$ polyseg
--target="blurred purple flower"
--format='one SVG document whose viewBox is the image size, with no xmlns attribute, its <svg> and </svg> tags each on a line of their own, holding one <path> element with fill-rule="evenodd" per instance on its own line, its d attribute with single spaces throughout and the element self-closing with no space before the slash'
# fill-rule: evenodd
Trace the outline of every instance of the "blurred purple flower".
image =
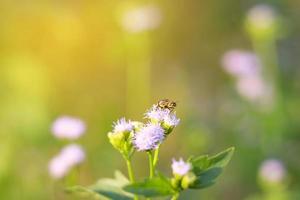
<svg viewBox="0 0 300 200">
<path fill-rule="evenodd" d="M 267 29 L 271 27 L 272 27 L 275 22 L 276 16 L 277 18 L 276 13 L 271 6 L 265 5 L 256 5 L 255 7 L 251 8 L 247 15 L 247 19 L 250 24 L 257 29 Z"/>
<path fill-rule="evenodd" d="M 132 33 L 136 33 L 157 28 L 160 25 L 162 16 L 161 15 L 160 9 L 158 7 L 151 5 L 147 5 L 149 6 L 144 6 L 133 9 L 126 12 L 123 17 L 121 22 L 123 26 L 124 29 L 128 32 Z"/>
<path fill-rule="evenodd" d="M 226 52 L 223 57 L 222 62 L 223 67 L 226 72 L 238 78 L 246 77 L 251 76 L 255 76 L 260 73 L 261 67 L 259 60 L 255 54 L 251 52 L 240 50 L 233 50 Z"/>
<path fill-rule="evenodd" d="M 113 124 L 114 128 L 113 132 L 115 133 L 124 132 L 128 132 L 132 131 L 134 127 L 133 123 L 129 120 L 128 119 L 128 123 L 125 118 L 122 118 Z"/>
<path fill-rule="evenodd" d="M 174 175 L 184 176 L 185 175 L 191 170 L 191 166 L 190 163 L 188 163 L 184 162 L 182 158 L 180 158 L 179 161 L 176 161 L 174 158 L 172 161 L 172 166 L 171 164 L 172 170 Z"/>
<path fill-rule="evenodd" d="M 135 134 L 133 139 L 133 143 L 135 147 L 138 151 L 144 151 L 156 149 L 161 142 L 163 141 L 164 137 L 164 130 L 160 125 L 156 124 L 150 124 L 152 123 L 148 124 Z"/>
<path fill-rule="evenodd" d="M 54 122 L 51 129 L 54 136 L 60 139 L 77 139 L 83 134 L 86 129 L 85 123 L 81 120 L 78 118 L 76 118 L 68 116 L 64 116 L 57 118 Z"/>
<path fill-rule="evenodd" d="M 84 151 L 79 145 L 75 144 L 71 144 L 63 148 L 60 153 L 53 158 L 50 162 L 48 167 L 50 175 L 55 179 L 59 179 L 62 178 L 67 175 L 67 174 L 72 168 L 73 167 L 83 162 L 85 158 L 85 154 Z"/>
<path fill-rule="evenodd" d="M 267 85 L 260 77 L 256 77 L 252 76 L 254 77 L 248 77 L 237 80 L 236 87 L 237 90 L 239 94 L 250 101 L 260 101 L 266 99 L 266 98 L 272 91 L 271 87 L 267 87 Z"/>
<path fill-rule="evenodd" d="M 265 160 L 261 165 L 259 172 L 259 175 L 261 179 L 271 183 L 279 183 L 283 181 L 286 176 L 286 171 L 281 161 L 274 159 L 268 159 L 270 160 Z"/>
</svg>

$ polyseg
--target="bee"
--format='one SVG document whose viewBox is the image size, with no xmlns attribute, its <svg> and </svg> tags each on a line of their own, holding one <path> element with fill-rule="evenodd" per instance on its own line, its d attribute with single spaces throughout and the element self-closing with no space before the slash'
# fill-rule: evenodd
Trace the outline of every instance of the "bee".
<svg viewBox="0 0 300 200">
<path fill-rule="evenodd" d="M 167 109 L 171 111 L 175 110 L 174 109 L 177 105 L 178 104 L 174 101 L 167 99 L 161 99 L 163 100 L 159 100 L 157 104 L 158 107 L 162 109 Z"/>
</svg>

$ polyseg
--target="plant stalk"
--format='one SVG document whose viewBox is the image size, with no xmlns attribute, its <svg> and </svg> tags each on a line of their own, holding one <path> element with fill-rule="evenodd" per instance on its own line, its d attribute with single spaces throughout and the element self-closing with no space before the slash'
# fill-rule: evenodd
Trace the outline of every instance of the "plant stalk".
<svg viewBox="0 0 300 200">
<path fill-rule="evenodd" d="M 154 170 L 153 159 L 153 155 L 152 151 L 148 151 L 147 154 L 148 154 L 149 164 L 149 178 L 153 178 L 154 174 Z"/>
</svg>

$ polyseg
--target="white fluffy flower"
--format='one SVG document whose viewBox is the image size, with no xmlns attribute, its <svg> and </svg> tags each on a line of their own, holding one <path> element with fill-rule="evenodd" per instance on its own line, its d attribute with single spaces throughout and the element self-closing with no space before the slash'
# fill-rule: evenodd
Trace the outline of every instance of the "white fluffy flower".
<svg viewBox="0 0 300 200">
<path fill-rule="evenodd" d="M 177 162 L 174 158 L 172 161 L 172 170 L 174 175 L 184 176 L 185 175 L 191 170 L 191 164 L 186 162 L 185 163 L 181 157 Z"/>
<path fill-rule="evenodd" d="M 148 110 L 145 114 L 145 118 L 147 118 L 154 121 L 159 122 L 163 121 L 170 113 L 171 112 L 167 109 L 162 109 L 158 107 L 156 106 L 158 105 L 153 105 L 151 109 Z"/>
<path fill-rule="evenodd" d="M 76 139 L 80 137 L 84 132 L 86 129 L 85 123 L 81 120 L 80 119 L 68 116 L 64 116 L 57 118 L 54 122 L 51 129 L 54 136 L 60 139 Z"/>
<path fill-rule="evenodd" d="M 144 151 L 156 149 L 161 142 L 163 141 L 164 137 L 164 130 L 160 125 L 156 124 L 150 124 L 152 123 L 148 124 L 135 134 L 133 139 L 133 143 L 135 147 L 138 151 Z"/>
<path fill-rule="evenodd" d="M 278 183 L 282 182 L 286 175 L 286 171 L 282 163 L 278 160 L 272 159 L 270 159 L 263 162 L 260 168 L 259 173 L 260 178 L 266 181 L 273 183 Z"/>
<path fill-rule="evenodd" d="M 161 13 L 159 8 L 155 6 L 151 5 L 147 5 L 149 6 L 144 6 L 133 9 L 128 11 L 123 15 L 122 22 L 123 28 L 127 31 L 131 33 L 136 33 L 149 30 L 152 30 L 156 28 L 160 25 L 161 21 Z"/>
<path fill-rule="evenodd" d="M 273 8 L 267 5 L 258 5 L 250 9 L 249 13 L 248 11 L 247 19 L 251 25 L 257 28 L 258 29 L 267 29 L 271 27 L 272 27 L 275 22 L 276 16 L 277 18 L 276 13 L 273 9 Z"/>
<path fill-rule="evenodd" d="M 69 166 L 65 164 L 65 163 L 61 156 L 59 155 L 53 158 L 52 158 L 49 164 L 48 169 L 50 174 L 54 179 L 58 179 L 62 178 L 67 174 L 69 170 Z"/>
<path fill-rule="evenodd" d="M 170 113 L 170 114 L 165 116 L 163 120 L 165 125 L 169 126 L 170 127 L 175 127 L 179 124 L 180 120 L 179 117 L 178 119 L 175 113 Z"/>
<path fill-rule="evenodd" d="M 125 118 L 122 118 L 119 120 L 115 123 L 114 122 L 114 126 L 113 124 L 114 128 L 113 132 L 115 133 L 124 132 L 128 132 L 132 131 L 134 127 L 133 123 L 130 120 L 128 121 L 127 122 Z"/>
</svg>

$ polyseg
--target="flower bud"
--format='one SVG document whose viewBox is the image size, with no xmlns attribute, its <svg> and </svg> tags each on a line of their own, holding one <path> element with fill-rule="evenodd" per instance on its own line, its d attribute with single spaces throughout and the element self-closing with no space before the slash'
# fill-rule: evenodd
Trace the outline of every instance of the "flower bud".
<svg viewBox="0 0 300 200">
<path fill-rule="evenodd" d="M 197 177 L 196 176 L 193 172 L 191 172 L 187 173 L 187 174 L 183 176 L 181 183 L 181 187 L 184 189 L 188 189 L 191 185 L 193 185 L 196 180 Z"/>
<path fill-rule="evenodd" d="M 110 142 L 113 146 L 115 148 L 121 152 L 123 151 L 123 149 L 125 142 L 126 134 L 125 134 L 122 132 L 116 133 L 110 132 L 109 131 L 108 136 Z"/>
</svg>

